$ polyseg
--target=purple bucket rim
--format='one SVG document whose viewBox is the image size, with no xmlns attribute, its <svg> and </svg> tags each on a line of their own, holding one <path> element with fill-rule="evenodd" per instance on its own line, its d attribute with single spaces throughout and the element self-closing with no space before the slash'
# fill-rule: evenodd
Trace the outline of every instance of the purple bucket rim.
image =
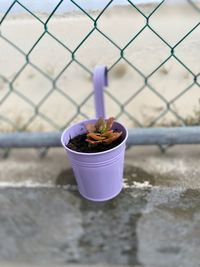
<svg viewBox="0 0 200 267">
<path fill-rule="evenodd" d="M 107 153 L 116 149 L 120 146 L 125 143 L 128 137 L 128 131 L 126 127 L 122 124 L 117 121 L 113 121 L 121 125 L 125 130 L 126 135 L 124 139 L 120 144 L 113 148 L 105 151 L 99 152 L 90 153 L 80 152 L 75 151 L 68 148 L 63 141 L 65 133 L 73 127 L 78 124 L 93 120 L 98 120 L 95 118 L 93 119 L 89 119 L 82 121 L 76 123 L 72 125 L 64 130 L 61 136 L 61 141 L 62 145 L 66 150 L 75 154 L 82 155 L 92 156 L 97 155 L 101 155 Z"/>
</svg>

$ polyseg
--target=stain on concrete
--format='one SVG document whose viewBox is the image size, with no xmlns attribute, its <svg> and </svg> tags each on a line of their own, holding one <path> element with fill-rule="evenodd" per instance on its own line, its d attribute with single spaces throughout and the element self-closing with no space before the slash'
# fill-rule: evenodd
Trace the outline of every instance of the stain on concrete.
<svg viewBox="0 0 200 267">
<path fill-rule="evenodd" d="M 189 189 L 185 190 L 181 188 L 169 188 L 152 188 L 150 193 L 147 198 L 148 203 L 146 204 L 146 208 L 137 225 L 138 238 L 139 240 L 138 257 L 141 263 L 148 266 L 161 266 L 165 267 L 172 266 L 179 266 L 186 267 L 199 266 L 200 256 L 199 252 L 200 250 L 200 190 Z"/>
<path fill-rule="evenodd" d="M 0 202 L 1 206 L 0 213 L 0 240 L 4 240 L 0 244 L 0 261 L 18 262 L 27 262 L 36 264 L 61 263 L 102 264 L 100 263 L 111 264 L 137 264 L 137 266 L 141 266 L 137 258 L 138 239 L 137 236 L 137 223 L 142 214 L 142 210 L 146 204 L 146 197 L 149 192 L 148 190 L 124 189 L 120 195 L 110 201 L 102 202 L 92 202 L 82 198 L 79 194 L 77 198 L 75 194 L 61 188 L 36 188 L 38 189 L 22 188 L 18 189 L 12 188 L 0 189 Z"/>
<path fill-rule="evenodd" d="M 0 212 L 0 262 L 12 262 L 16 263 L 25 262 L 37 264 L 52 264 L 70 262 L 80 261 L 78 250 L 78 242 L 79 238 L 82 234 L 81 215 L 79 208 L 79 200 L 72 194 L 66 190 L 55 188 L 39 188 L 35 189 L 27 188 L 7 188 L 0 190 L 0 203 L 1 207 Z"/>
<path fill-rule="evenodd" d="M 71 169 L 68 169 L 61 171 L 56 179 L 56 185 L 62 185 L 60 186 L 67 185 L 77 185 L 73 172 L 74 171 L 70 168 Z"/>
<path fill-rule="evenodd" d="M 182 185 L 183 182 L 181 178 L 182 178 L 181 176 L 177 176 L 169 174 L 170 173 L 166 174 L 160 174 L 156 173 L 155 175 L 154 173 L 155 184 L 156 186 L 171 187 L 176 187 Z"/>
<path fill-rule="evenodd" d="M 150 173 L 139 167 L 137 167 L 130 165 L 125 165 L 124 169 L 123 180 L 124 178 L 124 183 L 128 186 L 133 186 L 135 182 L 140 183 L 148 182 L 150 185 L 155 186 L 170 187 L 174 187 L 178 186 L 182 183 L 181 181 L 181 177 L 176 176 L 174 175 L 166 174 Z M 65 186 L 67 185 L 72 186 L 77 186 L 77 185 L 73 172 L 72 168 L 64 170 L 61 171 L 56 179 L 56 185 Z"/>
<path fill-rule="evenodd" d="M 196 212 L 200 211 L 200 199 L 199 194 L 200 194 L 199 190 L 193 189 L 188 189 L 186 190 L 180 194 L 180 198 L 179 200 L 171 201 L 170 204 L 168 203 L 163 204 L 157 207 L 161 208 L 159 209 L 164 209 L 165 211 L 170 213 L 172 214 L 174 218 L 191 221 L 193 220 L 196 213 Z"/>
<path fill-rule="evenodd" d="M 172 254 L 176 254 L 180 252 L 180 247 L 166 246 L 164 247 L 162 247 L 158 249 L 158 252 L 163 253 Z"/>
<path fill-rule="evenodd" d="M 137 255 L 138 240 L 137 235 L 137 223 L 142 214 L 141 211 L 146 205 L 146 195 L 150 192 L 147 190 L 143 190 L 139 191 L 134 189 L 123 189 L 121 193 L 115 198 L 105 202 L 92 202 L 84 199 L 81 201 L 82 225 L 84 231 L 79 241 L 82 261 L 84 263 L 93 263 L 126 264 L 136 265 L 141 266 L 138 260 Z"/>
<path fill-rule="evenodd" d="M 199 205 L 200 208 L 200 191 L 196 189 L 188 189 L 184 191 L 180 196 L 182 203 L 188 206 L 188 205 L 197 206 Z"/>
<path fill-rule="evenodd" d="M 155 185 L 155 179 L 153 175 L 147 172 L 141 168 L 132 166 L 130 165 L 125 165 L 124 170 L 124 182 L 129 186 L 135 185 L 134 184 L 134 182 L 145 183 L 143 182 L 148 181 L 150 185 Z"/>
<path fill-rule="evenodd" d="M 154 173 L 150 173 L 139 167 L 137 167 L 130 165 L 125 165 L 124 172 L 124 181 L 127 186 L 133 186 L 134 184 L 134 182 L 141 183 L 148 182 L 150 185 L 154 186 L 173 187 L 179 186 L 181 183 L 181 177 L 175 176 L 176 175 L 164 174 Z"/>
</svg>

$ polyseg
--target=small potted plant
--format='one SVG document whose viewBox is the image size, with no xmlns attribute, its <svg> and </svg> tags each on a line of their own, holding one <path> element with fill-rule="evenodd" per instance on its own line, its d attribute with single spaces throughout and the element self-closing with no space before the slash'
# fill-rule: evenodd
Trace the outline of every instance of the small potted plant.
<svg viewBox="0 0 200 267">
<path fill-rule="evenodd" d="M 74 172 L 80 194 L 87 199 L 94 201 L 104 201 L 112 198 L 119 194 L 122 188 L 123 170 L 124 161 L 125 143 L 128 136 L 128 131 L 123 125 L 116 121 L 112 117 L 107 120 L 101 117 L 102 118 L 88 120 L 77 123 L 66 129 L 63 133 L 61 139 L 61 143 L 66 150 Z"/>
</svg>

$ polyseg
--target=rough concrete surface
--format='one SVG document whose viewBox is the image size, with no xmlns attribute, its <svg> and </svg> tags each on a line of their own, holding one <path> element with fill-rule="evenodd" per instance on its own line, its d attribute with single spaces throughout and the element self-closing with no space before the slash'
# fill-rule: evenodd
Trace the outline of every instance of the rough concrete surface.
<svg viewBox="0 0 200 267">
<path fill-rule="evenodd" d="M 157 146 L 144 146 L 132 147 L 126 151 L 125 160 L 125 169 L 124 176 L 125 180 L 129 177 L 130 186 L 135 181 L 141 182 L 148 181 L 154 186 L 179 187 L 196 189 L 200 188 L 200 166 L 199 162 L 200 152 L 200 145 L 181 145 L 168 148 L 166 153 L 161 153 Z M 0 159 L 0 180 L 1 184 L 6 183 L 12 185 L 13 181 L 17 185 L 30 185 L 38 183 L 40 185 L 71 184 L 75 183 L 71 169 L 70 163 L 63 148 L 51 148 L 46 157 L 41 159 L 38 155 L 36 149 L 13 149 L 9 158 L 7 159 Z"/>
<path fill-rule="evenodd" d="M 62 265 L 73 266 L 138 266 L 153 267 L 159 266 L 174 267 L 178 266 L 185 267 L 194 267 L 199 266 L 200 258 L 200 186 L 199 146 L 177 146 L 168 149 L 166 153 L 162 154 L 157 147 L 140 147 L 132 148 L 126 151 L 124 175 L 124 188 L 118 196 L 110 201 L 98 203 L 86 200 L 79 195 L 69 162 L 63 149 L 51 149 L 46 158 L 40 159 L 34 150 L 13 150 L 9 158 L 0 160 L 0 259 L 0 266 L 39 266 L 44 264 L 48 266 L 58 266 Z"/>
</svg>

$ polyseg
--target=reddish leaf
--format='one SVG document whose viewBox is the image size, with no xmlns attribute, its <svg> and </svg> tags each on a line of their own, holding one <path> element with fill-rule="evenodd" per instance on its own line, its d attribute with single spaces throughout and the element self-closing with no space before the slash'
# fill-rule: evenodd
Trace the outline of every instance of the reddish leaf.
<svg viewBox="0 0 200 267">
<path fill-rule="evenodd" d="M 96 128 L 98 132 L 104 132 L 106 129 L 106 123 L 104 119 L 105 118 L 100 117 L 102 118 L 99 118 L 96 124 Z"/>
<path fill-rule="evenodd" d="M 109 144 L 121 136 L 122 132 L 118 133 L 113 133 L 112 137 L 111 137 L 107 139 L 103 140 L 103 143 Z"/>
<path fill-rule="evenodd" d="M 114 118 L 112 117 L 108 119 L 106 123 L 106 128 L 108 132 L 112 127 L 114 120 Z"/>
<path fill-rule="evenodd" d="M 106 138 L 104 137 L 102 137 L 97 135 L 93 133 L 89 133 L 88 135 L 87 133 L 87 136 L 93 138 L 95 140 L 102 140 Z"/>
<path fill-rule="evenodd" d="M 91 144 L 95 144 L 102 143 L 102 141 L 101 140 L 97 141 L 94 141 L 90 139 L 88 139 L 84 140 Z"/>
<path fill-rule="evenodd" d="M 103 136 L 107 137 L 114 132 L 112 131 L 114 130 L 109 130 L 111 131 L 107 131 L 104 133 L 100 135 Z"/>
<path fill-rule="evenodd" d="M 87 129 L 89 133 L 94 133 L 96 130 L 96 126 L 94 124 L 90 123 L 89 122 L 86 126 Z"/>
</svg>

